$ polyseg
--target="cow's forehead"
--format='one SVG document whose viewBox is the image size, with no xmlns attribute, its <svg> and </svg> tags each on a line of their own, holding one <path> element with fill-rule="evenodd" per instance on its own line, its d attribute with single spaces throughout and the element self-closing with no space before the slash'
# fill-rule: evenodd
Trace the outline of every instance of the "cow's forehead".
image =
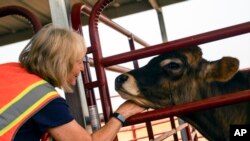
<svg viewBox="0 0 250 141">
<path fill-rule="evenodd" d="M 188 56 L 182 52 L 180 51 L 172 51 L 174 52 L 169 52 L 161 54 L 153 58 L 149 63 L 150 64 L 161 64 L 161 62 L 167 59 L 173 59 L 177 58 L 183 61 L 184 61 L 186 60 Z"/>
<path fill-rule="evenodd" d="M 161 54 L 153 59 L 148 63 L 150 63 L 154 64 L 159 63 L 164 60 L 167 59 L 172 59 L 177 58 L 181 60 L 189 63 L 190 64 L 194 64 L 199 62 L 202 56 L 202 53 L 200 48 L 196 46 L 193 47 L 185 48 Z"/>
</svg>

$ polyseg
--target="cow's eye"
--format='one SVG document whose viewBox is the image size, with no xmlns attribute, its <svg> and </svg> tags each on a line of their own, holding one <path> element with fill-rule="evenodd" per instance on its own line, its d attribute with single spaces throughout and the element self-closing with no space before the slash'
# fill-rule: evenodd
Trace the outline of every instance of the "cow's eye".
<svg viewBox="0 0 250 141">
<path fill-rule="evenodd" d="M 180 68 L 180 64 L 173 62 L 171 62 L 165 66 L 167 69 L 179 69 Z"/>
<path fill-rule="evenodd" d="M 163 67 L 163 70 L 168 71 L 178 71 L 181 67 L 181 65 L 175 62 L 171 62 L 167 64 Z"/>
<path fill-rule="evenodd" d="M 163 60 L 160 64 L 163 70 L 163 71 L 167 72 L 168 76 L 170 73 L 174 75 L 181 73 L 181 72 L 183 69 L 183 64 L 182 60 L 181 60 L 177 58 L 170 58 L 172 59 L 167 59 Z"/>
<path fill-rule="evenodd" d="M 170 62 L 164 65 L 163 68 L 162 68 L 165 75 L 168 79 L 173 80 L 179 80 L 183 74 L 185 68 L 184 67 L 182 63 L 181 62 L 177 62 L 173 61 L 171 62 Z"/>
</svg>

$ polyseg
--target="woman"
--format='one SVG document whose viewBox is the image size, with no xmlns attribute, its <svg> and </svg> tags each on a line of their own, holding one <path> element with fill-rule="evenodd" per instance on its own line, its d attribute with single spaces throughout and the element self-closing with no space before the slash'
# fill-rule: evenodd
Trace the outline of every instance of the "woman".
<svg viewBox="0 0 250 141">
<path fill-rule="evenodd" d="M 122 125 L 123 120 L 144 110 L 145 109 L 133 103 L 128 101 L 124 103 L 117 109 L 115 118 L 111 118 L 101 129 L 92 134 L 89 133 L 77 123 L 70 113 L 68 106 L 65 100 L 59 96 L 55 89 L 56 86 L 63 89 L 67 92 L 72 92 L 72 89 L 76 82 L 77 77 L 84 68 L 82 62 L 84 56 L 86 52 L 86 48 L 83 40 L 81 36 L 75 32 L 63 28 L 55 27 L 51 25 L 47 25 L 40 30 L 31 40 L 28 45 L 24 48 L 19 57 L 20 63 L 12 63 L 0 64 L 0 140 L 29 141 L 39 141 L 43 134 L 47 132 L 57 141 L 102 141 L 109 141 L 113 140 Z"/>
</svg>

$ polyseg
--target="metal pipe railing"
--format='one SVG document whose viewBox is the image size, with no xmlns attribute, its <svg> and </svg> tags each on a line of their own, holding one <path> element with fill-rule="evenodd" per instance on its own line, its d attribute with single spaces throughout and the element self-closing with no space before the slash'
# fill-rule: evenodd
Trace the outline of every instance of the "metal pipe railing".
<svg viewBox="0 0 250 141">
<path fill-rule="evenodd" d="M 234 36 L 239 35 L 250 32 L 250 22 L 245 22 L 247 23 L 244 23 L 228 27 L 200 34 L 180 39 L 156 45 L 146 48 L 138 49 L 134 51 L 132 51 L 128 53 L 124 53 L 108 57 L 102 58 L 102 62 L 104 66 L 105 67 L 113 65 L 130 61 L 147 57 L 151 56 L 156 55 L 174 50 L 182 48 L 186 48 L 192 46 L 210 42 Z"/>
<path fill-rule="evenodd" d="M 250 100 L 250 90 L 246 90 L 242 91 L 239 91 L 239 92 L 227 94 L 228 95 L 218 96 L 199 101 L 183 104 L 165 108 L 161 109 L 153 110 L 155 111 L 150 111 L 133 116 L 128 119 L 126 125 L 130 125 L 140 123 L 147 121 L 150 121 L 165 118 L 171 116 L 177 116 L 189 113 L 207 109 L 214 108 L 227 105 L 234 104 L 242 102 L 245 102 Z"/>
<path fill-rule="evenodd" d="M 0 17 L 2 17 L 10 15 L 16 15 L 21 16 L 25 18 L 30 22 L 33 27 L 33 29 L 35 33 L 39 31 L 42 27 L 42 24 L 40 20 L 31 12 L 25 8 L 24 7 L 16 6 L 4 6 L 6 7 L 1 7 L 0 10 Z"/>
<path fill-rule="evenodd" d="M 188 47 L 226 38 L 250 32 L 250 22 L 248 22 L 233 26 L 208 32 L 185 38 L 165 43 L 156 45 L 149 48 L 139 49 L 128 53 L 124 53 L 104 58 L 102 57 L 101 49 L 98 30 L 98 20 L 103 10 L 111 1 L 109 0 L 99 0 L 95 5 L 92 12 L 90 16 L 90 20 L 89 24 L 90 28 L 89 30 L 90 34 L 91 42 L 95 51 L 97 51 L 95 58 L 96 62 L 101 63 L 96 66 L 99 79 L 103 82 L 103 92 L 107 91 L 106 90 L 105 79 L 104 67 L 115 65 L 120 63 L 124 63 L 130 61 L 159 54 L 177 49 Z M 155 120 L 166 117 L 179 115 L 204 109 L 213 108 L 220 106 L 232 104 L 250 100 L 250 90 L 246 91 L 243 91 L 228 95 L 216 97 L 200 101 L 179 105 L 168 108 L 147 112 L 136 115 L 132 117 L 127 120 L 127 125 L 130 125 L 140 123 L 147 121 Z M 105 99 L 108 99 L 108 93 L 102 93 L 105 95 Z M 111 114 L 109 110 L 107 116 L 107 118 Z M 105 103 L 108 105 L 110 103 Z"/>
<path fill-rule="evenodd" d="M 150 46 L 150 44 L 140 38 L 124 28 L 111 20 L 106 16 L 102 14 L 100 14 L 99 19 L 102 22 L 106 25 L 117 31 L 122 34 L 128 37 L 129 39 L 132 35 L 134 40 L 135 41 L 141 45 L 147 47 L 145 46 Z M 81 3 L 78 3 L 74 5 L 76 7 L 73 9 L 78 9 L 82 11 L 85 14 L 89 16 L 90 16 L 91 11 L 92 11 L 91 7 L 90 7 L 85 4 Z M 75 23 L 79 23 L 81 12 L 77 12 L 80 13 L 75 16 L 74 17 L 73 21 L 79 21 Z M 75 29 L 79 29 L 80 27 L 80 25 L 78 24 L 74 24 L 73 27 Z M 76 13 L 75 11 L 74 13 Z M 77 7 L 79 8 L 76 8 Z"/>
</svg>

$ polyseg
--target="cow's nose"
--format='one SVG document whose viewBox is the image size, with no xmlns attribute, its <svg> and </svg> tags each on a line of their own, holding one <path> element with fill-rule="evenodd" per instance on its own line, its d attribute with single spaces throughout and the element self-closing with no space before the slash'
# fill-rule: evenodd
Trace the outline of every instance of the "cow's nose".
<svg viewBox="0 0 250 141">
<path fill-rule="evenodd" d="M 121 88 L 123 83 L 128 80 L 128 76 L 124 74 L 121 75 L 120 74 L 117 78 L 116 76 L 115 83 L 115 89 L 117 90 Z"/>
</svg>

